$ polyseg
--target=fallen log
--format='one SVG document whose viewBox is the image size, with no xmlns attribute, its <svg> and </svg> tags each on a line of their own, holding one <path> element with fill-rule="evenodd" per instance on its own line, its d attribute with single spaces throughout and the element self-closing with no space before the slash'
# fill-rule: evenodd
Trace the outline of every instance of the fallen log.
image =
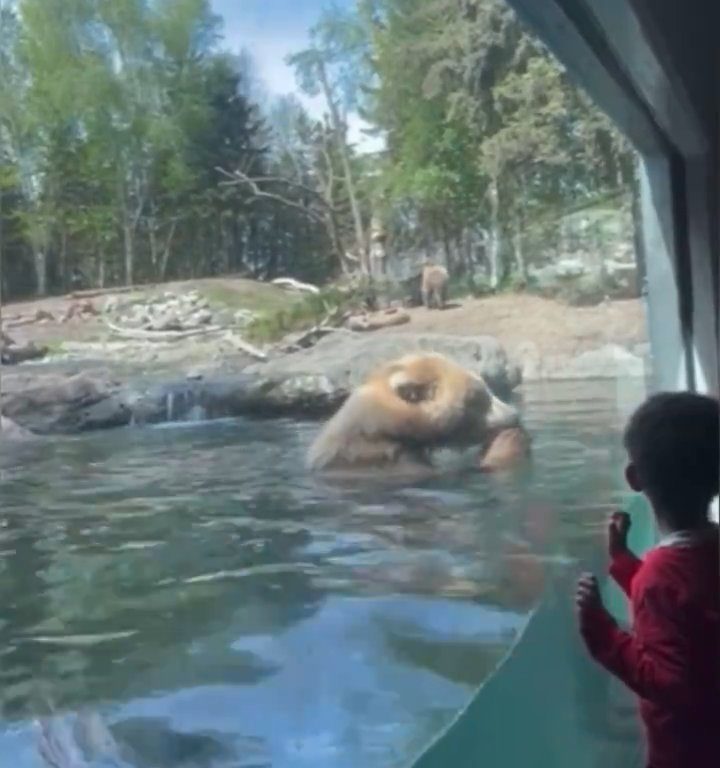
<svg viewBox="0 0 720 768">
<path fill-rule="evenodd" d="M 288 335 L 280 343 L 279 350 L 283 352 L 288 353 L 312 347 L 323 337 L 339 329 L 321 324 L 314 326 L 306 331 Z"/>
<path fill-rule="evenodd" d="M 351 316 L 347 321 L 347 328 L 352 331 L 363 332 L 367 332 L 389 327 L 401 325 L 410 322 L 410 317 L 408 313 L 395 310 L 356 316 Z"/>
<path fill-rule="evenodd" d="M 308 283 L 301 282 L 292 278 L 277 278 L 271 281 L 272 284 L 282 288 L 315 294 L 319 294 L 320 290 L 318 287 Z"/>
<path fill-rule="evenodd" d="M 47 310 L 43 309 L 39 309 L 29 315 L 20 315 L 11 320 L 4 321 L 3 325 L 7 328 L 15 328 L 39 322 L 51 322 L 55 321 L 55 316 Z"/>
<path fill-rule="evenodd" d="M 269 358 L 264 352 L 237 336 L 231 332 L 229 332 L 223 337 L 239 350 L 244 352 L 257 360 L 265 361 Z"/>
<path fill-rule="evenodd" d="M 119 337 L 132 340 L 149 341 L 173 341 L 185 339 L 194 336 L 221 332 L 225 329 L 220 326 L 209 326 L 181 331 L 154 331 L 142 329 L 130 328 L 124 328 L 116 325 L 107 320 L 104 321 L 110 331 Z"/>
<path fill-rule="evenodd" d="M 8 319 L 3 323 L 5 327 L 9 329 L 14 328 L 20 327 L 26 325 L 36 322 L 35 315 L 31 316 L 17 316 L 12 319 Z"/>
<path fill-rule="evenodd" d="M 156 287 L 153 283 L 152 285 L 134 286 L 127 286 L 81 290 L 72 292 L 66 295 L 72 299 L 94 298 L 107 295 L 127 293 L 138 290 L 146 290 Z"/>
</svg>

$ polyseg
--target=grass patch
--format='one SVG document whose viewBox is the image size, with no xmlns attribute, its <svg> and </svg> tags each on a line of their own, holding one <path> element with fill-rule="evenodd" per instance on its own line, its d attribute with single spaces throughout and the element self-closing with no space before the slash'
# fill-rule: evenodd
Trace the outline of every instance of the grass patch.
<svg viewBox="0 0 720 768">
<path fill-rule="evenodd" d="M 276 341 L 289 333 L 303 331 L 319 324 L 331 314 L 348 310 L 359 304 L 359 299 L 354 293 L 341 290 L 336 287 L 326 287 L 318 294 L 303 295 L 290 304 L 286 296 L 283 308 L 260 312 L 258 316 L 247 328 L 245 334 L 249 340 L 259 343 L 270 343 Z"/>
<path fill-rule="evenodd" d="M 50 339 L 39 344 L 39 346 L 44 346 L 47 350 L 47 355 L 57 355 L 62 353 L 65 351 L 64 346 L 65 341 L 57 339 Z"/>
<path fill-rule="evenodd" d="M 207 300 L 213 308 L 234 310 L 245 309 L 255 312 L 272 312 L 287 308 L 288 304 L 297 301 L 293 296 L 277 287 L 259 282 L 238 280 L 236 284 L 230 285 L 223 283 L 208 283 L 198 285 L 197 289 Z"/>
</svg>

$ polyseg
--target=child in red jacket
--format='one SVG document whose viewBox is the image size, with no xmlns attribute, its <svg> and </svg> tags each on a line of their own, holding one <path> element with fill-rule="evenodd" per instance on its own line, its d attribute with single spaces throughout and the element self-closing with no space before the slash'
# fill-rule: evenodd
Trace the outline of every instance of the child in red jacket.
<svg viewBox="0 0 720 768">
<path fill-rule="evenodd" d="M 630 519 L 623 513 L 614 514 L 609 525 L 610 574 L 631 600 L 633 623 L 631 633 L 622 631 L 604 607 L 595 577 L 585 573 L 578 582 L 576 597 L 580 632 L 592 657 L 638 694 L 647 737 L 647 768 L 717 768 L 720 764 L 720 571 L 718 526 L 708 520 L 709 506 L 718 493 L 720 454 L 720 413 L 717 399 L 690 393 L 661 393 L 650 398 L 632 415 L 623 439 L 630 460 L 625 473 L 631 489 L 645 494 L 652 507 L 662 539 L 641 561 L 626 546 Z"/>
</svg>

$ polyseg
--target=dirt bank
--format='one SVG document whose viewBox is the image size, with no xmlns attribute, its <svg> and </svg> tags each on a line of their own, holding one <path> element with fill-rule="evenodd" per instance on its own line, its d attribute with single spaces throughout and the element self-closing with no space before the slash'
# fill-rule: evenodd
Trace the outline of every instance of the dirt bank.
<svg viewBox="0 0 720 768">
<path fill-rule="evenodd" d="M 375 333 L 435 333 L 464 336 L 488 335 L 497 338 L 511 355 L 522 344 L 532 342 L 542 355 L 555 354 L 576 356 L 612 343 L 630 349 L 646 342 L 644 309 L 639 299 L 611 301 L 592 307 L 572 307 L 557 301 L 536 296 L 519 294 L 506 294 L 479 299 L 466 299 L 443 310 L 428 310 L 423 307 L 407 310 L 411 316 L 411 323 L 390 329 L 380 330 Z"/>
<path fill-rule="evenodd" d="M 467 298 L 453 303 L 443 311 L 414 308 L 408 310 L 411 320 L 407 325 L 377 331 L 373 333 L 433 333 L 464 336 L 495 336 L 511 355 L 522 345 L 531 342 L 541 355 L 559 355 L 576 356 L 611 343 L 632 350 L 646 341 L 644 310 L 640 299 L 610 301 L 591 307 L 572 307 L 551 299 L 521 294 L 506 294 L 477 299 Z M 64 324 L 59 321 L 75 299 L 68 296 L 8 304 L 3 308 L 3 320 L 7 331 L 19 342 L 33 342 L 59 349 L 63 342 L 98 342 L 108 340 L 110 336 L 102 318 L 72 319 Z M 134 289 L 129 295 L 140 297 L 159 291 L 178 292 L 196 290 L 206 296 L 213 305 L 226 308 L 274 311 L 287 308 L 292 299 L 287 293 L 273 286 L 244 279 L 227 277 L 222 278 L 180 282 Z M 48 312 L 52 319 L 13 327 L 14 320 L 21 316 L 33 315 L 39 311 Z M 199 343 L 195 340 L 175 344 L 186 344 L 191 357 L 197 360 Z M 98 297 L 90 299 L 100 308 L 106 298 Z M 176 360 L 182 357 L 177 346 L 172 357 Z"/>
</svg>

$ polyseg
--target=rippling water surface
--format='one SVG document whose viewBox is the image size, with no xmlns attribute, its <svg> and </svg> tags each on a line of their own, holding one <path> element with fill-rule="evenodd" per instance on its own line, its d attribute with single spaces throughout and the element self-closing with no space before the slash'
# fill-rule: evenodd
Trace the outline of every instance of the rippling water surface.
<svg viewBox="0 0 720 768">
<path fill-rule="evenodd" d="M 607 509 L 621 493 L 619 432 L 626 408 L 618 406 L 615 385 L 588 382 L 528 388 L 523 407 L 534 438 L 534 460 L 529 471 L 488 477 L 465 471 L 410 487 L 385 482 L 332 485 L 305 473 L 302 457 L 318 426 L 287 421 L 233 421 L 122 430 L 0 449 L 0 766 L 37 766 L 32 717 L 53 710 L 98 710 L 134 765 L 195 768 L 250 766 L 334 768 L 386 768 L 402 764 L 457 713 L 511 644 L 542 588 L 543 564 L 584 559 L 598 545 Z M 626 405 L 635 405 L 640 385 L 622 390 Z"/>
</svg>

